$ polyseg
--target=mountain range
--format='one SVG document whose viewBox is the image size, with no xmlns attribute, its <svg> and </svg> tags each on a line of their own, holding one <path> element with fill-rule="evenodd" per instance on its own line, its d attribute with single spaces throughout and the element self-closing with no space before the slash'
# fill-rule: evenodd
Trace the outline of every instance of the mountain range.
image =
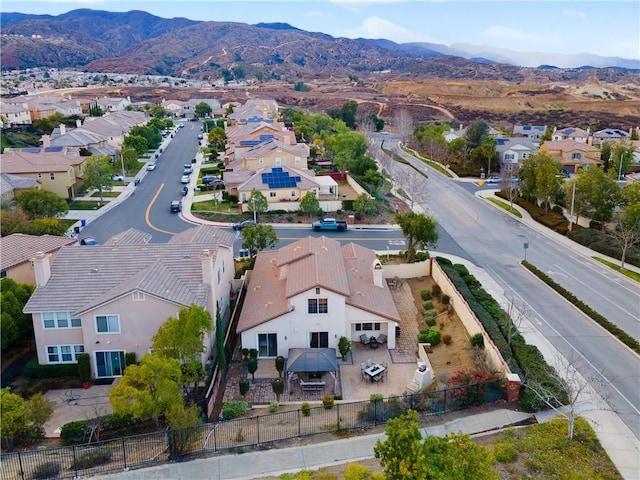
<svg viewBox="0 0 640 480">
<path fill-rule="evenodd" d="M 505 49 L 459 44 L 449 46 L 426 43 L 410 43 L 400 44 L 387 40 L 335 38 L 325 34 L 304 31 L 283 23 L 263 23 L 254 25 L 232 22 L 195 21 L 184 18 L 165 19 L 142 11 L 114 12 L 86 9 L 77 9 L 58 16 L 0 12 L 2 61 L 2 70 L 48 67 L 80 69 L 84 71 L 173 76 L 208 81 L 222 77 L 239 80 L 248 78 L 289 80 L 293 82 L 335 76 L 395 78 L 418 78 L 422 77 L 491 79 L 517 82 L 585 80 L 594 77 L 607 82 L 628 81 L 639 84 L 640 61 L 592 55 L 555 57 L 563 62 L 584 65 L 577 68 L 558 68 L 548 64 L 539 69 L 519 66 L 543 59 L 542 54 L 516 52 Z"/>
</svg>

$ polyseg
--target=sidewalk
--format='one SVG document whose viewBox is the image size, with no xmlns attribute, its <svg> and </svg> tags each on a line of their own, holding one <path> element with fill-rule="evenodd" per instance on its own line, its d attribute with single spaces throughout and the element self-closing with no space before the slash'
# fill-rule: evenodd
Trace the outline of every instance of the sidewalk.
<svg viewBox="0 0 640 480">
<path fill-rule="evenodd" d="M 246 480 L 269 476 L 277 476 L 284 473 L 354 462 L 373 457 L 373 449 L 377 440 L 386 438 L 385 433 L 380 433 L 293 447 L 238 454 L 224 454 L 209 458 L 134 470 L 98 477 L 110 480 L 182 479 L 187 480 L 213 479 L 222 480 L 230 479 L 239 480 Z M 423 436 L 444 436 L 450 433 L 462 433 L 471 435 L 495 430 L 530 419 L 532 414 L 503 409 L 459 418 L 446 423 L 421 429 Z"/>
</svg>

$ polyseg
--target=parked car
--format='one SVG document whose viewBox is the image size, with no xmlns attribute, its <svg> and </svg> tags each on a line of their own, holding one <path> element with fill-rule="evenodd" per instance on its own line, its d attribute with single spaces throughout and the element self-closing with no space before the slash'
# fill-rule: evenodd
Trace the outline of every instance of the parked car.
<svg viewBox="0 0 640 480">
<path fill-rule="evenodd" d="M 218 176 L 214 176 L 204 175 L 201 180 L 202 184 L 208 185 L 212 185 L 218 183 L 223 183 L 222 179 Z"/>
<path fill-rule="evenodd" d="M 243 230 L 245 227 L 250 226 L 255 226 L 256 224 L 257 223 L 252 220 L 246 220 L 232 225 L 233 230 Z"/>
<path fill-rule="evenodd" d="M 124 181 L 124 177 L 122 175 L 114 174 L 112 176 L 112 181 L 118 181 L 122 182 Z"/>
<path fill-rule="evenodd" d="M 90 246 L 97 245 L 98 243 L 94 238 L 90 237 L 84 237 L 80 242 L 81 245 L 86 245 Z"/>
<path fill-rule="evenodd" d="M 181 201 L 177 200 L 173 200 L 175 201 L 171 201 L 170 207 L 170 211 L 173 213 L 182 211 L 181 210 Z"/>
<path fill-rule="evenodd" d="M 188 184 L 190 180 L 190 176 L 188 175 L 182 175 L 181 179 L 181 183 L 184 184 Z"/>
<path fill-rule="evenodd" d="M 203 135 L 202 134 L 198 134 L 198 139 L 203 139 Z"/>
<path fill-rule="evenodd" d="M 147 166 L 147 169 L 148 171 L 152 171 L 156 169 L 156 165 L 155 163 L 151 163 Z"/>
<path fill-rule="evenodd" d="M 184 186 L 182 189 L 181 194 L 182 192 L 182 196 L 186 196 L 188 192 L 189 189 L 188 186 Z"/>
<path fill-rule="evenodd" d="M 184 164 L 184 169 L 183 174 L 188 175 L 190 175 L 193 171 L 192 165 L 190 164 Z"/>
<path fill-rule="evenodd" d="M 485 180 L 485 183 L 499 183 L 502 181 L 501 177 L 494 176 Z"/>
</svg>

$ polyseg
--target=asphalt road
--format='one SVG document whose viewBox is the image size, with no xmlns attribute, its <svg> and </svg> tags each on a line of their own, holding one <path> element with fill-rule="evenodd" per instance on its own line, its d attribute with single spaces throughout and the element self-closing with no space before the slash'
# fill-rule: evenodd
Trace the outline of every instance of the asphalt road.
<svg viewBox="0 0 640 480">
<path fill-rule="evenodd" d="M 613 322 L 635 337 L 639 338 L 640 290 L 637 284 L 616 274 L 495 208 L 468 192 L 469 185 L 464 186 L 432 170 L 428 180 L 428 197 L 425 205 L 475 264 L 484 269 L 498 282 L 505 292 L 564 357 L 574 362 L 576 367 L 605 398 L 611 407 L 640 439 L 640 357 L 534 277 L 519 264 L 525 254 L 523 243 L 529 243 L 526 253 L 528 260 Z M 396 151 L 409 161 L 416 161 L 409 156 Z"/>
</svg>

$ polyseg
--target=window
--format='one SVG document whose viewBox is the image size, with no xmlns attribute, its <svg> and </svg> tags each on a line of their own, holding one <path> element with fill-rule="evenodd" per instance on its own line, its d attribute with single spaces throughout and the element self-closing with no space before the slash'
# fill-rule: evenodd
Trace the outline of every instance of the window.
<svg viewBox="0 0 640 480">
<path fill-rule="evenodd" d="M 77 356 L 82 353 L 84 353 L 84 345 L 56 345 L 54 346 L 47 346 L 47 357 L 49 363 L 70 363 L 77 362 Z"/>
<path fill-rule="evenodd" d="M 120 333 L 119 320 L 118 315 L 101 315 L 96 317 L 96 329 L 97 333 Z"/>
<path fill-rule="evenodd" d="M 506 159 L 504 160 L 514 160 L 515 158 L 515 154 L 511 153 L 507 153 L 504 158 Z"/>
<path fill-rule="evenodd" d="M 310 332 L 309 337 L 309 348 L 328 348 L 328 332 Z"/>
<path fill-rule="evenodd" d="M 301 163 L 301 157 L 297 156 L 296 156 L 294 160 L 294 163 L 297 165 Z"/>
<path fill-rule="evenodd" d="M 54 181 L 55 179 L 55 174 L 56 173 L 52 172 L 50 174 L 50 180 Z"/>
<path fill-rule="evenodd" d="M 282 163 L 282 159 L 280 157 L 276 157 L 275 160 L 275 165 L 281 165 Z"/>
<path fill-rule="evenodd" d="M 372 323 L 369 322 L 365 323 L 356 323 L 355 326 L 355 330 L 358 331 L 370 331 L 374 330 L 379 331 L 380 329 L 381 324 L 378 322 Z"/>
<path fill-rule="evenodd" d="M 265 333 L 263 334 L 258 334 L 258 353 L 260 357 L 277 357 L 277 333 Z"/>
<path fill-rule="evenodd" d="M 42 174 L 40 171 L 38 174 L 37 172 L 37 177 L 40 178 L 42 178 Z"/>
<path fill-rule="evenodd" d="M 528 157 L 528 154 L 525 152 L 522 153 L 522 158 L 525 159 Z"/>
<path fill-rule="evenodd" d="M 296 197 L 296 191 L 294 190 L 292 190 L 290 194 L 291 197 Z"/>
<path fill-rule="evenodd" d="M 79 317 L 75 317 L 69 312 L 45 312 L 42 314 L 43 324 L 43 328 L 47 329 L 56 328 L 77 328 L 82 326 L 81 320 Z"/>
<path fill-rule="evenodd" d="M 135 301 L 144 301 L 145 299 L 145 294 L 142 292 L 138 291 L 134 291 L 132 295 L 132 300 Z"/>
<path fill-rule="evenodd" d="M 314 298 L 312 299 L 308 299 L 308 314 L 328 314 L 328 298 Z"/>
<path fill-rule="evenodd" d="M 270 192 L 270 196 L 271 198 L 275 198 L 276 196 L 276 192 Z"/>
<path fill-rule="evenodd" d="M 571 154 L 571 159 L 574 160 L 580 160 L 582 156 L 581 153 L 576 153 L 578 152 Z"/>
<path fill-rule="evenodd" d="M 264 159 L 262 158 L 261 157 L 258 161 L 259 164 L 264 164 Z"/>
<path fill-rule="evenodd" d="M 217 280 L 218 286 L 221 282 L 222 278 L 222 273 L 221 269 L 218 269 L 217 276 Z"/>
</svg>

